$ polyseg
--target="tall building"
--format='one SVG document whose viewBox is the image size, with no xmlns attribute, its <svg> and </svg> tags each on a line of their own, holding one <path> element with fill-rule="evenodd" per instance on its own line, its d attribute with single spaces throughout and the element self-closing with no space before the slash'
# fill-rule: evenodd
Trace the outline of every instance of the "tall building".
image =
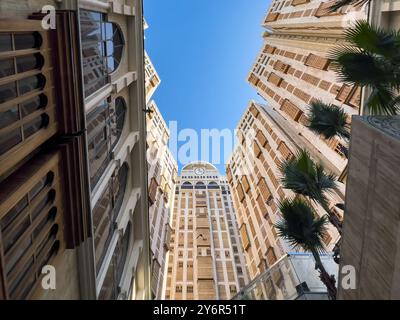
<svg viewBox="0 0 400 320">
<path fill-rule="evenodd" d="M 168 148 L 169 131 L 165 122 L 161 114 L 154 101 L 152 101 L 147 105 L 151 112 L 147 116 L 147 131 L 148 159 L 149 167 L 148 171 L 149 177 L 149 207 L 150 238 L 152 259 L 152 293 L 155 298 L 161 299 L 162 294 L 165 290 L 165 275 L 166 264 L 170 247 L 172 208 L 174 194 L 173 191 L 176 183 L 178 167 L 176 161 Z"/>
<path fill-rule="evenodd" d="M 307 121 L 308 105 L 315 100 L 321 100 L 326 103 L 331 103 L 341 107 L 350 115 L 359 114 L 361 89 L 342 83 L 333 69 L 329 56 L 335 46 L 344 42 L 344 30 L 359 19 L 366 19 L 366 6 L 346 6 L 337 12 L 330 13 L 328 9 L 335 1 L 305 0 L 273 0 L 263 22 L 263 26 L 266 30 L 263 35 L 263 46 L 248 77 L 249 82 L 268 103 L 268 108 L 277 110 L 295 130 L 297 135 L 300 135 L 306 139 L 310 148 L 315 148 L 321 159 L 326 163 L 330 163 L 329 168 L 333 173 L 340 175 L 346 165 L 347 161 L 343 152 L 346 142 L 336 138 L 327 140 L 313 133 L 306 127 Z"/>
<path fill-rule="evenodd" d="M 150 299 L 150 261 L 147 180 L 145 115 L 145 87 L 142 0 L 126 0 L 123 5 L 118 1 L 46 1 L 45 5 L 53 5 L 56 9 L 56 29 L 43 30 L 41 12 L 44 1 L 2 1 L 0 5 L 0 197 L 0 299 Z M 41 287 L 42 269 L 46 265 L 52 265 L 56 274 L 56 289 L 48 290 Z M 5 17 L 19 17 L 11 20 Z"/>
<path fill-rule="evenodd" d="M 282 218 L 278 208 L 279 202 L 286 198 L 292 198 L 296 195 L 292 191 L 283 188 L 280 179 L 282 175 L 278 167 L 283 160 L 292 158 L 298 150 L 303 149 L 307 143 L 306 138 L 296 135 L 296 129 L 291 126 L 277 110 L 272 110 L 267 106 L 251 101 L 241 119 L 237 128 L 239 143 L 235 149 L 227 167 L 227 178 L 232 190 L 232 197 L 234 201 L 238 224 L 250 277 L 253 279 L 271 267 L 280 259 L 292 250 L 277 234 L 274 225 Z M 329 205 L 339 221 L 343 220 L 343 212 L 334 205 L 344 203 L 344 186 L 340 185 L 338 191 L 328 194 Z M 324 240 L 326 246 L 330 251 L 341 236 L 333 225 L 329 225 L 328 231 Z M 320 205 L 312 204 L 319 215 L 327 214 Z"/>
<path fill-rule="evenodd" d="M 153 64 L 145 50 L 145 83 L 147 110 L 146 124 L 147 136 L 148 181 L 149 205 L 150 242 L 151 258 L 151 282 L 152 296 L 157 299 L 161 299 L 165 288 L 166 261 L 167 261 L 170 248 L 169 244 L 171 233 L 171 218 L 173 198 L 174 195 L 172 191 L 175 186 L 178 168 L 176 161 L 168 148 L 168 144 L 170 132 L 155 102 L 151 99 L 156 90 L 159 86 L 161 81 Z M 144 28 L 148 29 L 148 24 L 144 21 Z"/>
<path fill-rule="evenodd" d="M 146 102 L 149 102 L 152 96 L 159 86 L 161 82 L 160 78 L 148 54 L 145 51 L 145 78 L 146 98 Z"/>
<path fill-rule="evenodd" d="M 182 170 L 176 186 L 172 220 L 171 252 L 169 256 L 166 283 L 165 299 L 178 300 L 185 299 L 189 300 L 196 299 L 231 299 L 248 281 L 247 270 L 242 248 L 229 187 L 226 179 L 220 175 L 217 169 L 207 162 L 194 162 L 185 166 Z"/>
</svg>

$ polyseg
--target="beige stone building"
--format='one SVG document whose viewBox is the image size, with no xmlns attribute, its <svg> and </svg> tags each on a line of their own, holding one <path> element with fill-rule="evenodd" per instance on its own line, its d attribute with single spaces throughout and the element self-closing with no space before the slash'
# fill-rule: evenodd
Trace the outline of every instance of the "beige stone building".
<svg viewBox="0 0 400 320">
<path fill-rule="evenodd" d="M 299 149 L 303 149 L 308 143 L 307 139 L 296 134 L 296 129 L 286 122 L 281 113 L 251 100 L 237 127 L 239 142 L 227 166 L 227 178 L 230 185 L 235 206 L 238 224 L 250 277 L 252 279 L 261 274 L 271 267 L 281 258 L 292 250 L 277 234 L 273 225 L 282 218 L 278 209 L 278 202 L 286 198 L 292 198 L 296 195 L 291 191 L 283 188 L 280 181 L 281 175 L 278 165 L 284 160 L 293 157 Z M 329 204 L 338 219 L 342 220 L 343 212 L 334 206 L 344 202 L 344 186 L 340 184 L 337 192 L 329 195 Z M 328 250 L 332 250 L 340 235 L 335 227 L 329 224 L 329 229 L 324 241 Z M 327 214 L 319 205 L 314 204 L 315 211 L 322 215 Z"/>
<path fill-rule="evenodd" d="M 334 46 L 343 42 L 343 30 L 359 19 L 366 19 L 367 6 L 358 7 L 346 6 L 338 12 L 329 13 L 327 9 L 334 1 L 308 0 L 274 0 L 269 8 L 262 25 L 266 29 L 263 35 L 263 45 L 248 77 L 249 83 L 257 90 L 258 94 L 268 102 L 268 108 L 277 110 L 295 130 L 297 134 L 305 138 L 311 148 L 315 148 L 323 161 L 331 163 L 328 167 L 333 173 L 340 175 L 346 165 L 346 159 L 343 153 L 344 140 L 334 138 L 328 141 L 313 133 L 305 127 L 307 120 L 308 107 L 311 101 L 318 99 L 340 106 L 350 115 L 359 114 L 361 89 L 340 82 L 330 63 L 329 56 Z"/>
<path fill-rule="evenodd" d="M 161 82 L 160 78 L 148 54 L 145 51 L 145 78 L 146 98 L 146 102 L 150 101 L 152 96 L 159 86 Z"/>
<path fill-rule="evenodd" d="M 170 247 L 172 208 L 174 195 L 173 191 L 176 183 L 178 167 L 176 161 L 168 148 L 169 131 L 165 122 L 161 114 L 154 101 L 151 101 L 147 106 L 152 112 L 147 115 L 147 138 L 148 152 L 149 196 L 149 207 L 150 238 L 152 259 L 152 293 L 155 298 L 160 299 L 165 289 L 165 275 L 166 263 Z"/>
<path fill-rule="evenodd" d="M 229 187 L 227 180 L 221 176 L 216 168 L 207 162 L 195 162 L 185 166 L 182 170 L 175 191 L 172 221 L 171 251 L 169 256 L 166 283 L 165 299 L 177 300 L 186 299 L 190 300 L 197 299 L 228 299 L 237 294 L 242 287 L 248 282 L 248 276 Z"/>
<path fill-rule="evenodd" d="M 145 88 L 142 0 L 108 1 L 85 0 L 77 1 L 31 1 L 1 1 L 0 6 L 0 168 L 0 299 L 150 299 L 150 260 L 148 211 L 145 115 L 142 108 L 146 105 Z M 56 290 L 45 290 L 40 286 L 43 265 L 53 265 L 56 271 Z M 53 5 L 56 9 L 56 29 L 44 30 L 41 25 L 43 5 Z"/>
<path fill-rule="evenodd" d="M 169 248 L 169 240 L 171 233 L 170 221 L 171 217 L 171 205 L 173 201 L 173 190 L 176 180 L 178 168 L 176 162 L 168 148 L 169 130 L 155 102 L 151 99 L 161 82 L 156 70 L 146 51 L 145 52 L 145 81 L 147 118 L 146 119 L 148 174 L 149 210 L 150 240 L 152 269 L 151 284 L 153 298 L 160 299 L 165 288 L 165 271 Z M 148 29 L 148 24 L 144 20 L 144 29 Z"/>
</svg>

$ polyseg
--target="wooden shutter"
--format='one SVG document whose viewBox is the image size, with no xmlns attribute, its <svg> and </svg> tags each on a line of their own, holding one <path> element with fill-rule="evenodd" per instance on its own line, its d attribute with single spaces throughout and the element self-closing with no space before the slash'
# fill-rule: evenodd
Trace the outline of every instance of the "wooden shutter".
<svg viewBox="0 0 400 320">
<path fill-rule="evenodd" d="M 268 81 L 272 83 L 278 87 L 280 86 L 283 80 L 283 78 L 279 77 L 279 76 L 272 72 L 271 72 L 268 78 Z"/>
<path fill-rule="evenodd" d="M 0 175 L 5 173 L 55 134 L 58 130 L 59 124 L 57 120 L 55 94 L 53 76 L 53 65 L 50 33 L 42 28 L 41 21 L 31 20 L 0 20 L 0 27 L 4 43 L 0 57 L 2 64 L 0 74 Z"/>
<path fill-rule="evenodd" d="M 281 141 L 278 146 L 278 150 L 281 154 L 286 160 L 293 158 L 294 156 L 290 149 L 289 148 L 286 144 L 285 142 Z"/>
<path fill-rule="evenodd" d="M 258 130 L 256 136 L 257 139 L 260 143 L 261 147 L 264 147 L 267 143 L 268 142 L 267 139 L 261 130 Z"/>
<path fill-rule="evenodd" d="M 310 0 L 292 0 L 291 5 L 294 6 L 305 4 L 310 2 Z"/>
<path fill-rule="evenodd" d="M 241 180 L 244 192 L 247 193 L 250 189 L 250 187 L 247 176 L 243 175 Z"/>
<path fill-rule="evenodd" d="M 295 105 L 290 101 L 291 100 L 286 99 L 282 102 L 280 109 L 285 113 L 291 118 L 295 121 L 298 121 L 299 118 L 303 112 Z"/>
<path fill-rule="evenodd" d="M 277 20 L 280 14 L 279 12 L 270 12 L 265 19 L 264 23 L 273 22 Z"/>
<path fill-rule="evenodd" d="M 326 58 L 310 53 L 306 59 L 305 64 L 307 66 L 322 70 L 327 70 L 328 67 L 330 63 L 330 60 Z"/>
<path fill-rule="evenodd" d="M 239 230 L 241 237 L 244 250 L 246 250 L 250 247 L 250 243 L 246 226 L 246 224 L 242 224 L 242 225 Z"/>
<path fill-rule="evenodd" d="M 61 160 L 60 152 L 37 156 L 0 184 L 0 225 L 1 229 L 0 248 L 0 265 L 4 268 L 0 280 L 3 274 L 3 298 L 8 299 L 29 299 L 37 290 L 41 291 L 40 283 L 42 278 L 41 271 L 43 265 L 52 264 L 58 256 L 63 254 L 65 248 L 64 233 L 63 190 L 61 186 L 61 176 L 60 172 Z"/>
<path fill-rule="evenodd" d="M 149 202 L 152 206 L 155 203 L 158 187 L 159 186 L 155 178 L 152 178 L 150 183 L 149 192 Z"/>
</svg>

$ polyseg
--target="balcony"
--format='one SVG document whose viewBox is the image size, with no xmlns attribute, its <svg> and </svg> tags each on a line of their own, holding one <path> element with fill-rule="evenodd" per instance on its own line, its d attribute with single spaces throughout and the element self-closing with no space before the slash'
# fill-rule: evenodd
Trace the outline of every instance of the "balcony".
<svg viewBox="0 0 400 320">
<path fill-rule="evenodd" d="M 283 257 L 276 262 L 269 268 L 257 277 L 245 287 L 232 300 L 327 300 L 328 296 L 326 288 L 320 280 L 318 273 L 315 269 L 315 262 L 311 254 L 305 253 L 290 253 Z M 331 254 L 321 255 L 321 259 L 328 273 L 337 275 L 338 271 L 338 265 L 334 262 Z"/>
</svg>

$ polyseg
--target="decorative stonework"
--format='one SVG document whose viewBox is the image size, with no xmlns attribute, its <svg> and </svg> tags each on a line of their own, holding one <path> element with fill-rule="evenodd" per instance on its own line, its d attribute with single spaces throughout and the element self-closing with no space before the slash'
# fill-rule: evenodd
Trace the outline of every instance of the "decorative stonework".
<svg viewBox="0 0 400 320">
<path fill-rule="evenodd" d="M 395 138 L 400 139 L 400 116 L 366 116 L 365 121 L 374 127 L 378 129 Z"/>
</svg>

